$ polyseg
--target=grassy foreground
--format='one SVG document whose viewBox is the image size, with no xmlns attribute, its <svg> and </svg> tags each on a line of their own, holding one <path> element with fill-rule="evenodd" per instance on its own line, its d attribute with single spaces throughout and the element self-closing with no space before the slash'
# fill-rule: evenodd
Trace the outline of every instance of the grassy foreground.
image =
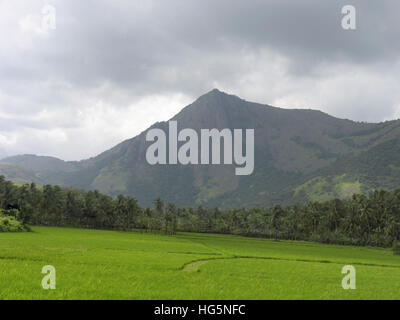
<svg viewBox="0 0 400 320">
<path fill-rule="evenodd" d="M 180 233 L 174 237 L 148 233 L 104 231 L 41 227 L 34 227 L 32 233 L 0 233 L 0 299 L 400 299 L 400 256 L 394 256 L 389 249 L 337 246 L 302 242 L 278 241 L 224 235 Z M 353 264 L 357 272 L 357 290 L 344 290 L 341 285 L 344 276 L 341 272 L 343 265 Z M 41 286 L 43 275 L 41 271 L 44 265 L 53 265 L 56 269 L 57 290 L 44 290 Z"/>
</svg>

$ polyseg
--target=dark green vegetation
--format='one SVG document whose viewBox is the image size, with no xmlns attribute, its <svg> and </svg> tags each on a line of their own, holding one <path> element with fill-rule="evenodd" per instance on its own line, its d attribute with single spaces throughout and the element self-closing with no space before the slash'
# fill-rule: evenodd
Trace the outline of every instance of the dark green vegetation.
<svg viewBox="0 0 400 320">
<path fill-rule="evenodd" d="M 18 216 L 13 216 L 11 212 L 7 212 L 5 215 L 3 210 L 0 210 L 0 232 L 14 232 L 29 231 L 29 228 L 20 221 Z M 15 211 L 16 214 L 19 211 Z"/>
<path fill-rule="evenodd" d="M 237 97 L 213 90 L 185 108 L 171 120 L 178 121 L 178 129 L 187 128 L 199 129 L 216 128 L 255 128 L 255 170 L 252 175 L 239 177 L 234 174 L 235 165 L 213 166 L 184 166 L 180 165 L 150 166 L 145 159 L 146 148 L 149 144 L 145 142 L 146 131 L 93 158 L 78 162 L 65 162 L 51 157 L 19 156 L 4 159 L 0 165 L 0 173 L 12 180 L 74 187 L 89 190 L 96 190 L 114 196 L 121 194 L 135 197 L 142 206 L 149 206 L 158 197 L 182 207 L 199 206 L 228 208 L 243 207 L 268 207 L 278 204 L 285 205 L 349 197 L 355 193 L 365 193 L 377 189 L 393 190 L 399 186 L 400 174 L 400 121 L 390 121 L 382 123 L 361 123 L 336 118 L 316 110 L 289 110 L 248 102 Z M 151 126 L 168 130 L 167 122 L 160 122 Z"/>
<path fill-rule="evenodd" d="M 0 299 L 396 299 L 400 299 L 400 257 L 393 255 L 389 249 L 328 245 L 296 241 L 279 241 L 227 235 L 184 233 L 169 236 L 151 233 L 127 232 L 41 227 L 34 227 L 33 232 L 17 233 L 0 233 Z M 344 265 L 352 265 L 356 268 L 357 290 L 343 290 L 341 283 L 344 276 L 341 272 Z M 45 264 L 56 267 L 56 290 L 43 290 L 41 284 L 44 275 L 40 272 Z"/>
<path fill-rule="evenodd" d="M 349 199 L 342 200 L 338 199 L 322 202 L 311 202 L 307 204 L 284 207 L 276 206 L 269 209 L 254 208 L 250 209 L 208 209 L 201 206 L 194 208 L 178 208 L 173 204 L 166 205 L 159 199 L 154 202 L 154 208 L 142 208 L 134 198 L 121 195 L 115 198 L 93 191 L 84 191 L 68 189 L 47 185 L 39 189 L 34 183 L 17 186 L 0 176 L 0 207 L 7 210 L 3 211 L 17 217 L 23 224 L 30 223 L 34 225 L 79 227 L 102 229 L 125 230 L 139 229 L 151 231 L 161 231 L 167 234 L 174 234 L 178 231 L 217 233 L 295 240 L 308 240 L 326 243 L 391 247 L 396 240 L 400 240 L 400 189 L 392 192 L 376 191 L 369 196 L 361 195 L 354 195 Z"/>
</svg>

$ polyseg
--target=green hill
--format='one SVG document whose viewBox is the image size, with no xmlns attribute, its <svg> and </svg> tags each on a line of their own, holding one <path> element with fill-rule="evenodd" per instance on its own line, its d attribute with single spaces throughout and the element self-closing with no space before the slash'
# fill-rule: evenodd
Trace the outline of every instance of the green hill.
<svg viewBox="0 0 400 320">
<path fill-rule="evenodd" d="M 34 182 L 40 184 L 44 182 L 42 181 L 36 176 L 34 172 L 25 169 L 21 166 L 19 166 L 13 163 L 1 162 L 0 163 L 0 176 L 4 176 L 9 180 L 11 180 L 17 183 L 23 183 Z"/>
<path fill-rule="evenodd" d="M 382 123 L 362 123 L 336 118 L 317 110 L 285 109 L 249 102 L 215 89 L 199 98 L 171 119 L 178 121 L 178 129 L 189 128 L 196 129 L 255 128 L 255 169 L 251 176 L 236 176 L 234 172 L 235 165 L 185 166 L 181 165 L 151 166 L 146 162 L 145 154 L 148 144 L 145 140 L 146 131 L 93 158 L 78 162 L 66 162 L 53 158 L 27 155 L 8 158 L 2 160 L 17 166 L 45 183 L 88 189 L 95 189 L 111 195 L 123 194 L 133 196 L 143 205 L 149 205 L 157 197 L 181 206 L 192 206 L 196 205 L 230 207 L 245 207 L 266 206 L 350 196 L 354 192 L 365 192 L 377 188 L 393 189 L 399 187 L 400 169 L 396 161 L 400 156 L 400 121 L 390 121 Z M 168 132 L 168 122 L 155 123 L 151 128 L 161 128 Z M 7 178 L 19 179 L 18 175 L 3 170 Z"/>
</svg>

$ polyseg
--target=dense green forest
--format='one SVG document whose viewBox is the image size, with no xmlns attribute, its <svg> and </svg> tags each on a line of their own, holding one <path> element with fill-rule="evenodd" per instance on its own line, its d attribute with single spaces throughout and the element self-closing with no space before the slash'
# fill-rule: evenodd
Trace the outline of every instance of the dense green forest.
<svg viewBox="0 0 400 320">
<path fill-rule="evenodd" d="M 23 226 L 30 225 L 58 226 L 121 230 L 137 229 L 162 232 L 172 234 L 178 231 L 221 233 L 278 239 L 299 240 L 307 240 L 328 243 L 390 247 L 400 240 L 400 189 L 390 192 L 382 190 L 376 191 L 368 195 L 354 195 L 348 199 L 338 199 L 322 202 L 310 202 L 306 204 L 283 207 L 262 208 L 221 210 L 217 208 L 205 208 L 201 206 L 194 208 L 179 208 L 170 203 L 166 204 L 160 199 L 155 199 L 153 208 L 142 208 L 134 198 L 121 195 L 115 198 L 97 192 L 63 188 L 49 185 L 39 187 L 34 184 L 15 185 L 0 175 L 0 231 L 9 231 L 5 226 L 1 229 L 2 221 L 7 219 L 14 224 L 16 219 Z M 18 227 L 16 231 L 21 231 L 25 228 Z"/>
</svg>

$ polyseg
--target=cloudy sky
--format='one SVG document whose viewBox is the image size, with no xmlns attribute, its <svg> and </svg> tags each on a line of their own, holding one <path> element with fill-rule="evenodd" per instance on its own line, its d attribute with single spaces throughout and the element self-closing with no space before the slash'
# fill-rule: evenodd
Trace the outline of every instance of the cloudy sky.
<svg viewBox="0 0 400 320">
<path fill-rule="evenodd" d="M 338 117 L 361 121 L 379 121 L 400 118 L 400 22 L 399 18 L 400 4 L 398 0 L 365 1 L 277 0 L 108 0 L 0 0 L 0 156 L 27 153 L 56 156 L 66 160 L 77 160 L 93 156 L 142 131 L 155 122 L 168 119 L 200 95 L 214 88 L 237 95 L 248 100 L 287 108 L 308 108 L 319 109 Z M 357 15 L 357 30 L 343 30 L 342 25 L 342 7 L 348 4 L 355 6 Z M 52 8 L 55 8 L 55 25 L 52 24 Z"/>
</svg>

